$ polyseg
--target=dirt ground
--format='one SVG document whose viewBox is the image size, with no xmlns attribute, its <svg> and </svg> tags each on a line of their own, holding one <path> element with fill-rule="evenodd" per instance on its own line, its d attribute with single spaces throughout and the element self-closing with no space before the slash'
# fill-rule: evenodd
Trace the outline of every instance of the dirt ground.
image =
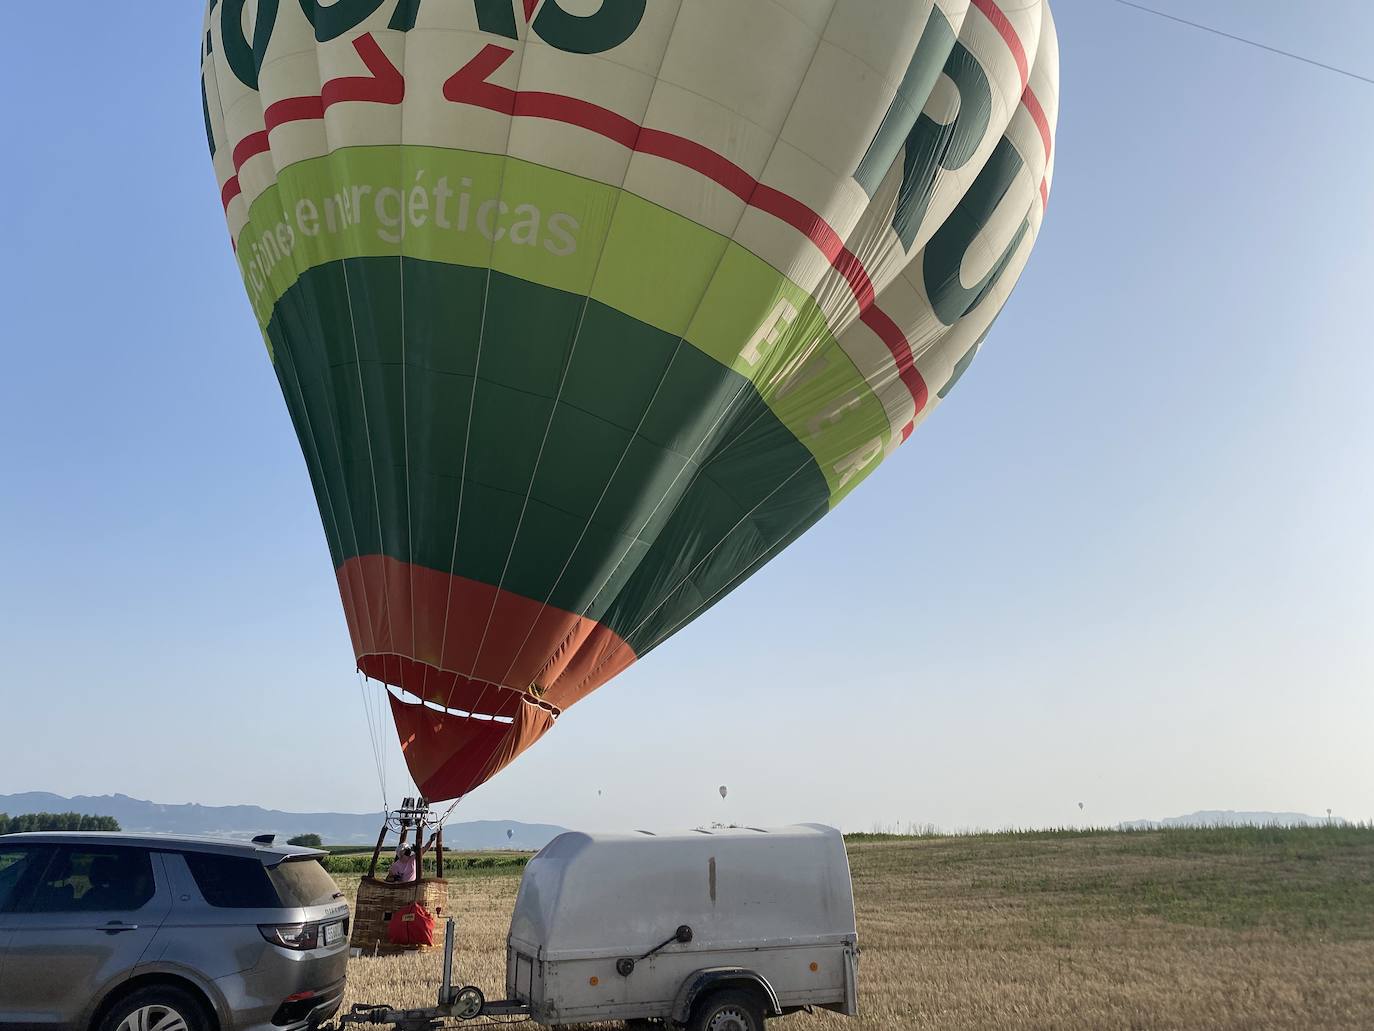
<svg viewBox="0 0 1374 1031">
<path fill-rule="evenodd" d="M 1325 828 L 1312 831 L 1196 831 L 1015 834 L 850 841 L 849 847 L 859 926 L 861 1015 L 856 1021 L 828 1014 L 787 1016 L 779 1031 L 1023 1028 L 1374 1029 L 1374 828 Z M 459 917 L 460 976 L 496 998 L 504 993 L 504 937 L 519 882 L 519 872 L 471 872 L 451 879 L 451 911 Z M 432 1004 L 439 977 L 438 951 L 422 956 L 356 959 L 350 965 L 348 1001 L 417 1006 Z M 341 874 L 338 879 L 351 898 L 358 878 Z"/>
</svg>

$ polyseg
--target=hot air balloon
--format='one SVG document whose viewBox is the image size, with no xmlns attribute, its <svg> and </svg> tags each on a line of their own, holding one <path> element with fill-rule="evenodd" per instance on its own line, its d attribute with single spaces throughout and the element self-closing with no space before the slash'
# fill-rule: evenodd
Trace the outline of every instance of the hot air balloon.
<svg viewBox="0 0 1374 1031">
<path fill-rule="evenodd" d="M 513 829 L 507 829 L 506 835 L 508 840 L 511 840 L 513 837 Z"/>
<path fill-rule="evenodd" d="M 599 0 L 210 0 L 201 37 L 202 97 L 209 146 L 235 255 L 313 483 L 358 670 L 385 685 L 411 777 L 429 799 L 457 798 L 484 782 L 552 728 L 561 713 L 691 622 L 833 509 L 906 439 L 965 373 L 1026 263 L 1049 197 L 1059 58 L 1052 17 L 1044 0 Z"/>
<path fill-rule="evenodd" d="M 721 785 L 718 790 L 721 798 L 724 799 L 727 797 L 728 789 L 726 785 Z"/>
</svg>

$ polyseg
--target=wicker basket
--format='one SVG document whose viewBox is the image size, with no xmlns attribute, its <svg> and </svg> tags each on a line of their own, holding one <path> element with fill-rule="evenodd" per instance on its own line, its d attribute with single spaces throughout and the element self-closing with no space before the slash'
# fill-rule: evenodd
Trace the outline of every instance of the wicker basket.
<svg viewBox="0 0 1374 1031">
<path fill-rule="evenodd" d="M 431 946 L 413 945 L 393 945 L 388 940 L 388 926 L 393 913 L 411 903 L 418 902 L 435 918 L 436 926 L 441 923 L 448 911 L 448 881 L 443 879 L 428 878 L 407 882 L 391 882 L 364 876 L 359 885 L 352 921 L 351 947 L 360 950 L 362 955 L 389 955 L 413 951 L 421 951 Z"/>
</svg>

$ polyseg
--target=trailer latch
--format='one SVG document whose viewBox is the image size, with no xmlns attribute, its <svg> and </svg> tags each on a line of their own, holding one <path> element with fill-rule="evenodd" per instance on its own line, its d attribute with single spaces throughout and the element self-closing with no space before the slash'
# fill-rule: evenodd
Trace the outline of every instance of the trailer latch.
<svg viewBox="0 0 1374 1031">
<path fill-rule="evenodd" d="M 637 959 L 626 957 L 617 960 L 615 967 L 620 976 L 627 977 L 633 973 L 637 962 L 648 958 L 671 944 L 677 943 L 682 944 L 690 943 L 693 939 L 693 931 L 690 926 L 685 924 L 678 927 L 673 936 L 648 951 Z"/>
</svg>

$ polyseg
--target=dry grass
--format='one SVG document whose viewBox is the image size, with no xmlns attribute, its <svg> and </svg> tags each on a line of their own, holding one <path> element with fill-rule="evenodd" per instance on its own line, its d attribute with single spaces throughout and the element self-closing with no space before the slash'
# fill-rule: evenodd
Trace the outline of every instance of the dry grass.
<svg viewBox="0 0 1374 1031">
<path fill-rule="evenodd" d="M 850 844 L 861 943 L 861 1017 L 853 1022 L 830 1014 L 789 1017 L 782 1026 L 798 1031 L 838 1029 L 1125 1028 L 1374 1028 L 1374 830 L 1333 828 L 1308 831 L 1034 834 L 856 841 Z M 452 911 L 460 916 L 461 976 L 497 996 L 503 984 L 504 939 L 519 875 L 497 871 L 452 880 Z M 420 957 L 356 960 L 350 968 L 349 1000 L 431 1005 L 440 970 L 437 954 Z M 339 877 L 348 892 L 357 878 Z"/>
<path fill-rule="evenodd" d="M 505 938 L 520 881 L 520 870 L 508 872 L 475 872 L 449 878 L 450 913 L 457 918 L 456 979 L 477 985 L 492 999 L 504 997 L 505 969 Z M 356 959 L 350 962 L 345 1008 L 357 1002 L 380 1003 L 398 1007 L 417 1007 L 434 1005 L 441 974 L 441 950 L 435 949 L 422 954 Z M 336 873 L 335 878 L 352 906 L 360 876 Z"/>
</svg>

